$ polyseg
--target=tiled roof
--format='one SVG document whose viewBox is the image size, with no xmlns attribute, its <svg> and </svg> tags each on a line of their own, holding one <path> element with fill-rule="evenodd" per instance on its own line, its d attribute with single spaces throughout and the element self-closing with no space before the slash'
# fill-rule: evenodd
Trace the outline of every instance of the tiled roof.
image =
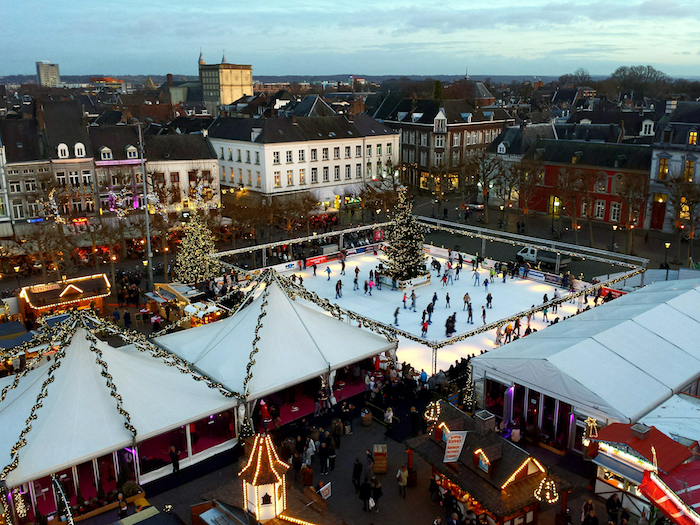
<svg viewBox="0 0 700 525">
<path fill-rule="evenodd" d="M 614 423 L 599 430 L 597 438 L 591 440 L 616 444 L 625 445 L 650 462 L 653 462 L 652 446 L 656 452 L 656 458 L 659 469 L 668 473 L 686 461 L 693 454 L 689 448 L 677 442 L 654 427 L 648 427 L 647 437 L 643 439 L 633 435 L 632 430 L 633 424 Z"/>
<path fill-rule="evenodd" d="M 216 156 L 212 150 L 207 140 L 203 135 L 197 134 L 188 134 L 176 135 L 148 135 L 144 136 L 145 154 L 147 161 L 168 160 L 189 160 L 216 159 Z"/>
<path fill-rule="evenodd" d="M 0 141 L 5 147 L 6 155 L 8 163 L 16 163 L 39 160 L 43 160 L 48 158 L 42 141 L 39 134 L 37 121 L 34 119 L 2 119 L 0 122 Z"/>
<path fill-rule="evenodd" d="M 136 127 L 126 125 L 114 126 L 91 126 L 88 131 L 90 136 L 91 144 L 96 156 L 96 160 L 100 161 L 100 149 L 107 146 L 112 152 L 112 160 L 123 160 L 127 159 L 126 149 L 128 145 L 138 148 L 138 131 Z"/>
<path fill-rule="evenodd" d="M 525 155 L 525 159 L 537 159 L 546 162 L 565 164 L 571 164 L 572 158 L 578 153 L 583 154 L 578 158 L 577 165 L 630 170 L 650 170 L 652 149 L 643 145 L 618 144 L 563 140 L 551 140 L 539 139 L 532 146 Z"/>
<path fill-rule="evenodd" d="M 23 288 L 22 293 L 34 308 L 43 308 L 101 296 L 105 294 L 109 294 L 110 288 L 110 284 L 105 274 L 95 274 L 95 275 L 67 280 L 54 283 L 47 285 L 30 286 Z"/>
<path fill-rule="evenodd" d="M 458 124 L 470 122 L 477 122 L 513 120 L 507 112 L 499 108 L 488 108 L 474 109 L 467 101 L 460 99 L 437 100 L 431 99 L 403 99 L 389 112 L 383 118 L 388 121 L 424 124 L 432 124 L 442 108 L 449 124 Z"/>
<path fill-rule="evenodd" d="M 73 148 L 76 143 L 82 143 L 85 147 L 85 157 L 93 157 L 86 128 L 83 122 L 81 108 L 77 101 L 69 100 L 62 100 L 58 101 L 41 101 L 50 158 L 58 158 L 57 148 L 59 144 L 65 143 L 68 147 L 72 159 L 74 152 Z"/>
</svg>

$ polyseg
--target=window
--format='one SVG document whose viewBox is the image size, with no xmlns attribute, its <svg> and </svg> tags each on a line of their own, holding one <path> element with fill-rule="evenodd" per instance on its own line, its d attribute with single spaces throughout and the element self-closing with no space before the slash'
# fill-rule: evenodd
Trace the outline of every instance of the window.
<svg viewBox="0 0 700 525">
<path fill-rule="evenodd" d="M 257 188 L 261 188 L 261 175 L 259 171 L 256 172 L 257 178 L 257 182 L 256 186 Z"/>
<path fill-rule="evenodd" d="M 378 160 L 376 164 L 376 175 L 378 176 L 382 175 L 382 165 L 381 160 Z"/>
<path fill-rule="evenodd" d="M 410 134 L 410 139 L 409 141 L 411 145 L 415 145 L 416 141 L 416 133 L 415 131 L 411 131 Z"/>
<path fill-rule="evenodd" d="M 274 187 L 277 188 L 281 187 L 281 176 L 279 171 L 275 171 L 277 172 L 274 172 Z"/>
<path fill-rule="evenodd" d="M 669 159 L 667 158 L 660 158 L 659 161 L 658 180 L 666 180 L 667 176 L 668 176 L 669 166 Z"/>
<path fill-rule="evenodd" d="M 220 159 L 223 160 L 224 160 L 224 149 L 222 146 L 220 149 L 221 154 L 220 152 Z"/>
<path fill-rule="evenodd" d="M 476 133 L 475 131 L 471 133 L 471 144 L 477 144 L 477 131 Z"/>
<path fill-rule="evenodd" d="M 582 218 L 586 218 L 587 217 L 588 209 L 587 203 L 585 200 L 581 205 L 581 216 Z"/>
<path fill-rule="evenodd" d="M 443 118 L 444 119 L 436 119 L 434 125 L 434 132 L 437 133 L 446 133 L 447 129 L 447 120 Z"/>
<path fill-rule="evenodd" d="M 435 156 L 435 164 L 438 165 L 442 165 L 444 162 L 444 153 L 437 153 L 436 151 Z"/>
<path fill-rule="evenodd" d="M 311 183 L 318 183 L 318 169 L 316 168 L 312 168 L 311 171 Z"/>
<path fill-rule="evenodd" d="M 340 166 L 334 166 L 334 181 L 340 181 Z"/>
<path fill-rule="evenodd" d="M 345 149 L 345 157 L 346 159 L 351 157 L 351 148 L 350 146 L 346 146 Z"/>
<path fill-rule="evenodd" d="M 423 166 L 427 166 L 427 152 L 425 151 L 421 151 L 420 154 L 420 165 Z"/>
<path fill-rule="evenodd" d="M 226 178 L 226 167 L 222 165 L 220 177 L 220 181 L 225 182 Z"/>
<path fill-rule="evenodd" d="M 299 181 L 300 185 L 302 185 L 306 184 L 305 175 L 305 169 L 300 169 L 299 174 Z"/>
<path fill-rule="evenodd" d="M 239 149 L 237 149 L 237 154 L 236 161 L 240 163 L 242 160 L 241 154 L 241 150 Z"/>
<path fill-rule="evenodd" d="M 21 193 L 21 185 L 20 181 L 11 181 L 9 184 L 11 194 L 12 193 Z"/>
<path fill-rule="evenodd" d="M 362 167 L 360 163 L 356 164 L 356 179 L 361 179 L 362 177 Z"/>
<path fill-rule="evenodd" d="M 334 147 L 334 158 L 335 160 L 340 159 L 340 147 Z"/>
<path fill-rule="evenodd" d="M 23 219 L 24 217 L 24 212 L 23 203 L 21 199 L 17 199 L 12 201 L 13 218 L 18 219 Z"/>
<path fill-rule="evenodd" d="M 247 174 L 248 186 L 252 186 L 252 172 L 251 170 L 247 170 Z"/>
<path fill-rule="evenodd" d="M 694 130 L 689 132 L 688 140 L 688 144 L 691 145 L 696 145 L 697 143 L 698 136 L 698 132 Z"/>
<path fill-rule="evenodd" d="M 595 205 L 595 207 L 594 218 L 600 220 L 604 220 L 605 214 L 605 208 L 606 204 L 604 200 L 596 200 Z"/>
<path fill-rule="evenodd" d="M 329 169 L 326 165 L 326 167 L 323 167 L 323 182 L 329 182 Z"/>
<path fill-rule="evenodd" d="M 128 146 L 126 151 L 127 153 L 127 158 L 130 159 L 134 159 L 138 158 L 138 152 L 136 148 L 132 146 Z"/>
<path fill-rule="evenodd" d="M 41 210 L 41 206 L 40 203 L 34 202 L 27 204 L 27 213 L 28 217 L 33 218 L 38 217 Z"/>
<path fill-rule="evenodd" d="M 94 212 L 94 202 L 91 197 L 86 197 L 85 204 L 85 211 L 90 212 Z"/>
<path fill-rule="evenodd" d="M 694 174 L 694 164 L 695 164 L 694 160 L 686 160 L 685 162 L 684 173 L 684 177 L 687 182 L 693 182 Z"/>
<path fill-rule="evenodd" d="M 92 175 L 90 171 L 88 170 L 83 170 L 82 173 L 82 184 L 85 185 L 91 185 L 92 183 Z"/>
<path fill-rule="evenodd" d="M 345 179 L 347 180 L 351 179 L 351 167 L 348 163 L 348 165 L 345 165 Z"/>
<path fill-rule="evenodd" d="M 108 148 L 105 147 L 101 148 L 100 153 L 101 160 L 111 160 L 112 158 L 112 151 Z"/>
<path fill-rule="evenodd" d="M 600 178 L 596 180 L 595 191 L 597 193 L 606 193 L 607 191 L 607 177 L 603 178 Z"/>
<path fill-rule="evenodd" d="M 256 151 L 255 154 L 255 163 L 256 165 L 260 165 L 260 152 Z"/>
<path fill-rule="evenodd" d="M 366 156 L 371 157 L 372 155 L 372 147 L 371 145 L 367 145 L 366 148 Z"/>
<path fill-rule="evenodd" d="M 286 151 L 286 163 L 293 163 L 293 153 L 291 150 L 287 150 L 289 151 Z"/>
<path fill-rule="evenodd" d="M 24 185 L 25 183 L 25 191 L 30 192 L 36 191 L 37 189 L 36 179 L 29 179 L 24 181 Z"/>
<path fill-rule="evenodd" d="M 311 149 L 311 153 L 310 158 L 311 161 L 317 161 L 317 149 Z"/>
<path fill-rule="evenodd" d="M 246 163 L 249 164 L 251 163 L 251 155 L 249 150 L 246 150 Z"/>
<path fill-rule="evenodd" d="M 74 147 L 75 156 L 79 158 L 81 158 L 85 156 L 85 146 L 81 143 L 76 143 Z"/>
<path fill-rule="evenodd" d="M 444 148 L 445 144 L 445 137 L 442 135 L 438 135 L 436 136 L 435 137 L 435 148 Z"/>
<path fill-rule="evenodd" d="M 68 158 L 68 148 L 66 144 L 62 143 L 58 145 L 57 150 L 58 157 L 62 159 L 67 158 Z"/>
<path fill-rule="evenodd" d="M 621 213 L 621 209 L 622 207 L 620 202 L 611 202 L 610 215 L 610 222 L 618 222 L 620 221 Z"/>
<path fill-rule="evenodd" d="M 381 144 L 377 144 L 376 147 L 376 152 L 377 156 L 381 156 L 382 152 L 381 151 Z"/>
<path fill-rule="evenodd" d="M 539 186 L 543 186 L 545 183 L 545 173 L 543 169 L 536 174 L 536 179 L 535 184 Z"/>
<path fill-rule="evenodd" d="M 322 153 L 322 159 L 325 160 L 329 160 L 329 148 L 323 148 Z"/>
<path fill-rule="evenodd" d="M 454 133 L 453 136 L 453 147 L 459 147 L 460 145 L 460 136 L 458 133 Z"/>
<path fill-rule="evenodd" d="M 298 156 L 299 162 L 305 162 L 305 150 L 299 150 L 298 152 Z"/>
<path fill-rule="evenodd" d="M 455 166 L 459 164 L 459 162 L 460 152 L 457 150 L 452 152 L 452 164 L 455 165 Z"/>
<path fill-rule="evenodd" d="M 180 181 L 179 174 L 179 172 L 170 172 L 170 179 L 171 185 L 176 186 L 178 186 Z"/>
<path fill-rule="evenodd" d="M 232 150 L 230 147 L 228 150 L 228 161 L 233 161 L 233 155 Z"/>
<path fill-rule="evenodd" d="M 419 138 L 420 142 L 420 146 L 427 147 L 428 143 L 428 137 L 427 133 L 421 133 Z"/>
<path fill-rule="evenodd" d="M 391 143 L 387 143 L 387 154 L 390 155 L 392 154 L 392 145 Z"/>
<path fill-rule="evenodd" d="M 469 132 L 465 132 L 465 145 L 470 145 L 470 140 L 471 136 Z"/>
<path fill-rule="evenodd" d="M 280 153 L 278 152 L 273 152 L 273 164 L 280 164 Z"/>
<path fill-rule="evenodd" d="M 368 177 L 372 177 L 372 166 L 371 162 L 368 162 L 366 168 L 366 176 Z"/>
<path fill-rule="evenodd" d="M 294 185 L 293 174 L 293 170 L 287 170 L 287 186 L 292 186 Z"/>
<path fill-rule="evenodd" d="M 362 149 L 360 145 L 357 145 L 356 147 L 356 151 L 355 156 L 357 157 L 361 157 L 362 153 Z"/>
<path fill-rule="evenodd" d="M 78 186 L 80 182 L 80 180 L 79 175 L 77 171 L 70 171 L 69 174 L 70 184 L 73 186 Z"/>
<path fill-rule="evenodd" d="M 653 135 L 653 122 L 651 121 L 646 121 L 643 123 L 642 130 L 642 135 Z"/>
</svg>

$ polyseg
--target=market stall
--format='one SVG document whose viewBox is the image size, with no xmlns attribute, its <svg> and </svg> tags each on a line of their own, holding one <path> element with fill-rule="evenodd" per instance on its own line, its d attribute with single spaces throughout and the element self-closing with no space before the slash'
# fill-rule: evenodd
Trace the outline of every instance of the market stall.
<svg viewBox="0 0 700 525">
<path fill-rule="evenodd" d="M 91 275 L 70 279 L 64 279 L 53 283 L 23 287 L 19 296 L 19 310 L 25 319 L 34 319 L 46 314 L 52 314 L 75 310 L 93 308 L 99 312 L 103 312 L 103 299 L 111 294 L 111 284 L 105 273 Z"/>
</svg>

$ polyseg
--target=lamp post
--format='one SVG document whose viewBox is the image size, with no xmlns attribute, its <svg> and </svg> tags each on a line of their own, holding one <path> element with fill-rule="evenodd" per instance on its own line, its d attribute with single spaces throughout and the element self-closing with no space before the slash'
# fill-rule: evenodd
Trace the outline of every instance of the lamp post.
<svg viewBox="0 0 700 525">
<path fill-rule="evenodd" d="M 165 282 L 167 283 L 169 282 L 168 263 L 167 255 L 169 250 L 169 246 L 165 246 L 163 250 L 164 258 L 164 266 Z"/>
<path fill-rule="evenodd" d="M 112 282 L 112 286 L 116 289 L 115 268 L 115 262 L 118 258 L 114 255 L 111 255 L 110 259 L 111 265 Z"/>
<path fill-rule="evenodd" d="M 504 205 L 500 205 L 500 213 L 499 228 L 501 228 L 503 227 L 504 217 Z"/>
<path fill-rule="evenodd" d="M 613 250 L 611 251 L 615 251 L 615 236 L 618 225 L 613 225 L 612 227 L 613 231 L 612 246 Z"/>
<path fill-rule="evenodd" d="M 15 266 L 14 267 L 14 268 L 18 284 L 18 288 L 21 288 L 20 279 L 20 269 L 21 269 L 19 265 Z"/>
<path fill-rule="evenodd" d="M 667 264 L 668 251 L 671 245 L 671 243 L 670 242 L 666 242 L 664 243 L 665 247 L 665 254 L 664 265 L 666 268 Z"/>
<path fill-rule="evenodd" d="M 147 179 L 145 165 L 145 152 L 143 138 L 142 126 L 140 122 L 138 126 L 139 142 L 140 149 L 139 147 L 141 169 L 143 184 L 143 199 L 145 222 L 146 244 L 146 261 L 145 265 L 148 269 L 147 276 L 147 291 L 152 291 L 153 287 L 153 280 L 152 265 L 149 264 L 152 258 L 150 232 L 147 186 Z"/>
</svg>

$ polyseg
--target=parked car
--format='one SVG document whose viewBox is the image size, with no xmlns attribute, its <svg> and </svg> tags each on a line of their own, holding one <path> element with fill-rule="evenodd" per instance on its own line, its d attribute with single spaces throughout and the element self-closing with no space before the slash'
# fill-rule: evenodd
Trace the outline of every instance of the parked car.
<svg viewBox="0 0 700 525">
<path fill-rule="evenodd" d="M 552 251 L 542 250 L 532 247 L 525 247 L 516 253 L 516 260 L 519 262 L 528 262 L 534 265 L 541 264 L 543 267 L 556 268 L 557 262 L 557 253 Z M 559 267 L 561 268 L 565 267 L 571 262 L 571 258 L 567 256 L 561 255 L 559 257 Z"/>
</svg>

